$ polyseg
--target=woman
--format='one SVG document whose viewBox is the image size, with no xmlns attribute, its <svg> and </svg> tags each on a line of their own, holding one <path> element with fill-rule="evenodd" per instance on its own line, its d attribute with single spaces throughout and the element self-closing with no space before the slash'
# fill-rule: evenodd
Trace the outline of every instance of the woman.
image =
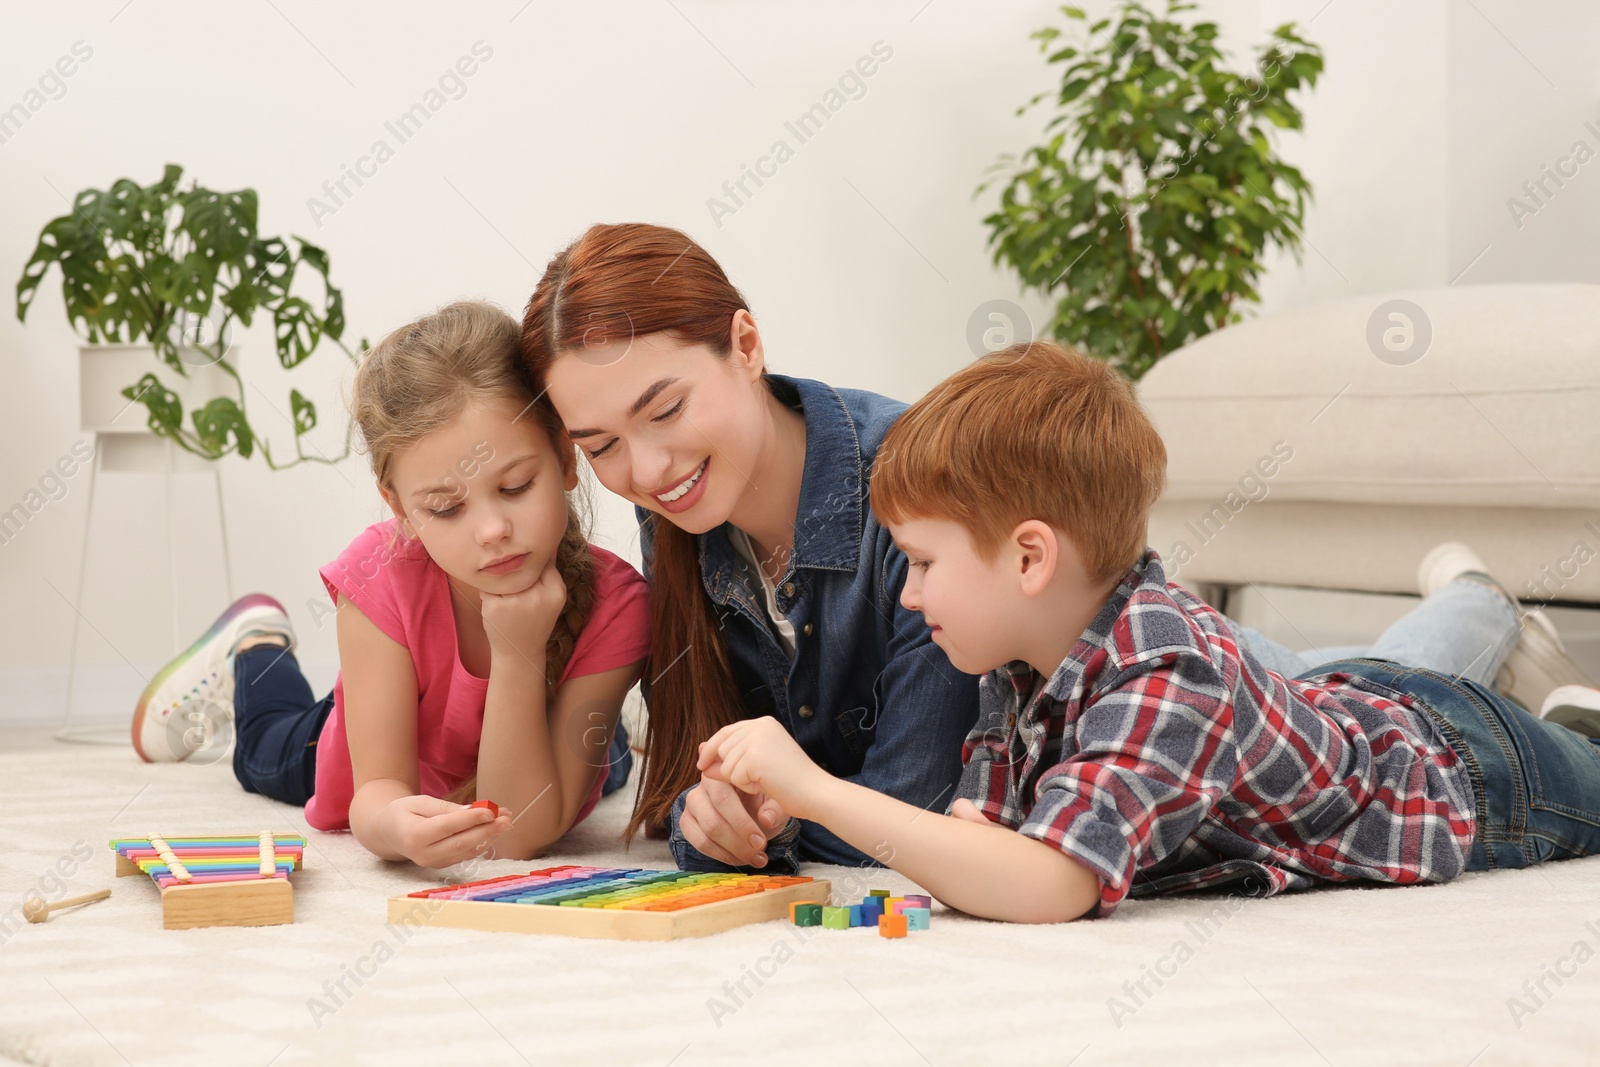
<svg viewBox="0 0 1600 1067">
<path fill-rule="evenodd" d="M 977 714 L 977 679 L 953 669 L 918 614 L 898 604 L 908 562 L 867 507 L 867 479 L 881 438 L 906 405 L 878 395 L 767 373 L 761 335 L 740 293 L 706 251 L 677 230 L 641 224 L 595 226 L 551 261 L 524 311 L 525 357 L 603 486 L 637 506 L 645 571 L 653 593 L 653 639 L 645 690 L 650 715 L 641 791 L 628 831 L 668 832 L 679 867 L 706 870 L 735 866 L 792 872 L 799 862 L 878 863 L 818 825 L 794 821 L 774 802 L 698 776 L 698 745 L 736 719 L 772 714 L 823 770 L 923 808 L 942 811 L 959 776 L 963 743 Z"/>
</svg>

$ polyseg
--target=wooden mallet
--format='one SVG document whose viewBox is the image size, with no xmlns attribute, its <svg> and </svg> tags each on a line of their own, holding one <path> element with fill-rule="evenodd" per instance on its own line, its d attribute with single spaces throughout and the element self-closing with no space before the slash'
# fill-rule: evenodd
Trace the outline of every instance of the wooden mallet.
<svg viewBox="0 0 1600 1067">
<path fill-rule="evenodd" d="M 51 904 L 38 897 L 31 897 L 24 902 L 23 911 L 25 918 L 31 923 L 42 923 L 48 920 L 52 910 L 95 902 L 109 897 L 111 891 L 108 887 L 96 891 L 62 899 Z"/>
</svg>

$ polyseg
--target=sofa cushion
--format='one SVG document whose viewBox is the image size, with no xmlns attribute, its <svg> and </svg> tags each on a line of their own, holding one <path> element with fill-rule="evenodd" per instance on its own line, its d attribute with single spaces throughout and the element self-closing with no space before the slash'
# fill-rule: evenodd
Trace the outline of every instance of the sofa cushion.
<svg viewBox="0 0 1600 1067">
<path fill-rule="evenodd" d="M 1205 337 L 1162 360 L 1141 382 L 1140 394 L 1166 441 L 1169 454 L 1168 500 L 1219 500 L 1277 453 L 1292 453 L 1265 481 L 1273 499 L 1423 505 L 1600 508 L 1600 285 L 1563 284 L 1468 286 L 1356 297 L 1241 323 Z M 1406 351 L 1407 321 L 1378 315 L 1375 346 L 1368 343 L 1375 312 L 1399 298 L 1422 311 L 1409 314 L 1411 350 Z"/>
</svg>

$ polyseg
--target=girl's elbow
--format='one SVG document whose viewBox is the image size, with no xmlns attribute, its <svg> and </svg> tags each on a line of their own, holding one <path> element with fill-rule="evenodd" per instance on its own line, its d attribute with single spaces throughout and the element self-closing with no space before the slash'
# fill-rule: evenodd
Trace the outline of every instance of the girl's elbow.
<svg viewBox="0 0 1600 1067">
<path fill-rule="evenodd" d="M 535 840 L 530 842 L 518 844 L 511 844 L 504 847 L 495 846 L 493 854 L 493 858 L 523 862 L 535 860 L 544 858 L 552 842 Z"/>
</svg>

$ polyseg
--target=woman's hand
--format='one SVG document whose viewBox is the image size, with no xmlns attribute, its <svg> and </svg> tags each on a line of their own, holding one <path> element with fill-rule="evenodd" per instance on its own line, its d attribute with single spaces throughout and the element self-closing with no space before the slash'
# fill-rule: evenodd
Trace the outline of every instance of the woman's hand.
<svg viewBox="0 0 1600 1067">
<path fill-rule="evenodd" d="M 744 792 L 723 781 L 706 778 L 687 794 L 679 826 L 689 844 L 711 859 L 734 866 L 764 867 L 768 861 L 765 851 L 766 841 L 788 824 L 790 816 L 778 803 L 760 792 Z"/>
<path fill-rule="evenodd" d="M 834 780 L 810 759 L 779 721 L 771 716 L 762 716 L 726 726 L 701 745 L 698 766 L 704 778 L 725 782 L 748 794 L 761 794 L 777 802 L 783 810 L 803 819 L 811 809 L 816 793 Z"/>
<path fill-rule="evenodd" d="M 482 616 L 491 652 L 491 662 L 512 657 L 543 668 L 549 638 L 566 602 L 566 588 L 553 557 L 530 587 L 517 593 L 499 594 L 483 593 L 481 597 Z"/>
<path fill-rule="evenodd" d="M 411 795 L 392 800 L 382 811 L 382 831 L 393 849 L 420 866 L 431 868 L 449 867 L 477 856 L 493 858 L 491 841 L 512 827 L 511 816 L 503 811 L 494 816 L 486 809 L 457 804 L 427 795 Z"/>
</svg>

